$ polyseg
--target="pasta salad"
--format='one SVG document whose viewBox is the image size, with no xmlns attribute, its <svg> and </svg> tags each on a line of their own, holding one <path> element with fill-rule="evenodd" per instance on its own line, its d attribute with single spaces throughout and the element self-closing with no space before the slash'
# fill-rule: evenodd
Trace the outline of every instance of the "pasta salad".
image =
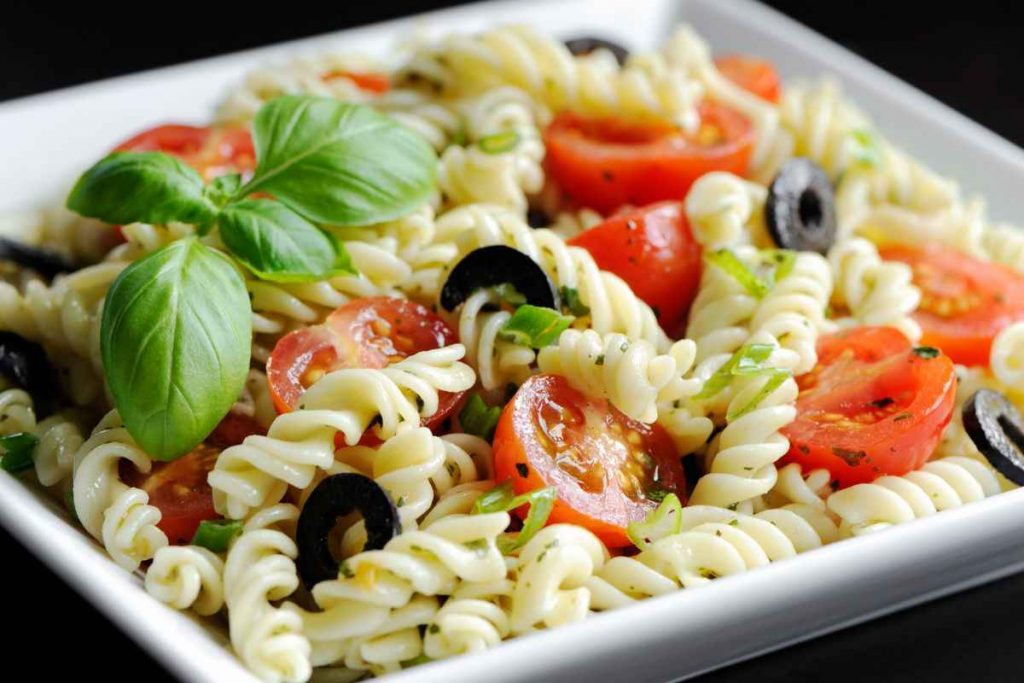
<svg viewBox="0 0 1024 683">
<path fill-rule="evenodd" d="M 62 206 L 0 217 L 0 468 L 48 488 L 119 566 L 140 576 L 148 593 L 173 608 L 227 619 L 231 646 L 245 666 L 264 681 L 306 682 L 318 666 L 352 680 L 498 646 L 504 639 L 566 624 L 980 500 L 1024 483 L 1024 232 L 989 220 L 983 204 L 891 143 L 832 81 L 783 83 L 773 64 L 754 55 L 717 55 L 690 26 L 680 26 L 659 51 L 636 54 L 605 38 L 579 37 L 563 42 L 524 25 L 412 42 L 389 62 L 341 52 L 304 56 L 252 72 L 226 95 L 207 126 L 167 124 L 134 134 L 81 174 Z"/>
</svg>

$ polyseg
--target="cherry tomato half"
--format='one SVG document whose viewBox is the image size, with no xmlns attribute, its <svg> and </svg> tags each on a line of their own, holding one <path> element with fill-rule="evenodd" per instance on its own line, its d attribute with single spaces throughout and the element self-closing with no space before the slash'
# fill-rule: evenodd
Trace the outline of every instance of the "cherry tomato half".
<svg viewBox="0 0 1024 683">
<path fill-rule="evenodd" d="M 879 249 L 883 258 L 907 263 L 912 269 L 914 284 L 921 290 L 922 298 L 915 316 L 923 331 L 921 343 L 940 348 L 958 364 L 988 366 L 993 339 L 1000 331 L 1014 322 L 1024 320 L 1024 276 L 1006 266 L 977 259 L 952 248 L 937 244 L 930 244 L 922 247 L 890 246 Z"/>
<path fill-rule="evenodd" d="M 701 271 L 701 248 L 693 236 L 681 204 L 677 202 L 663 202 L 645 207 L 620 213 L 570 239 L 569 244 L 583 247 L 591 254 L 599 267 L 620 276 L 637 295 L 657 312 L 660 324 L 671 335 L 682 325 L 699 286 Z"/>
<path fill-rule="evenodd" d="M 567 380 L 557 375 L 535 375 L 522 385 L 502 413 L 494 438 L 494 458 L 496 478 L 499 482 L 511 481 L 517 495 L 553 485 L 557 488 L 557 499 L 548 523 L 571 523 L 587 527 L 610 548 L 630 546 L 626 528 L 632 522 L 642 521 L 658 504 L 649 497 L 654 490 L 673 492 L 685 501 L 686 487 L 680 459 L 668 435 L 657 425 L 646 425 L 628 418 L 604 400 L 590 399 L 570 386 Z"/>
<path fill-rule="evenodd" d="M 272 398 L 278 411 L 284 413 L 294 409 L 305 389 L 326 373 L 346 367 L 381 368 L 418 352 L 443 347 L 456 342 L 455 334 L 443 320 L 418 303 L 390 297 L 372 297 L 354 300 L 343 305 L 330 314 L 324 324 L 293 331 L 278 341 L 267 363 L 267 373 Z M 426 426 L 433 428 L 439 425 L 454 411 L 465 393 L 441 392 L 438 411 L 424 422 Z"/>
<path fill-rule="evenodd" d="M 746 175 L 754 140 L 753 129 L 749 121 L 739 113 L 720 104 L 705 102 L 700 105 L 701 128 L 694 136 L 689 136 L 667 122 L 633 123 L 614 118 L 586 118 L 570 113 L 559 114 L 545 131 L 546 163 L 551 175 L 567 195 L 579 204 L 609 215 L 623 205 L 643 205 L 662 200 L 681 200 L 697 177 L 712 171 L 728 171 L 738 175 Z"/>
<path fill-rule="evenodd" d="M 232 126 L 202 127 L 174 124 L 165 124 L 145 131 L 118 145 L 114 150 L 135 152 L 160 151 L 177 156 L 194 168 L 207 180 L 231 172 L 237 172 L 245 176 L 252 173 L 256 165 L 255 152 L 250 134 L 247 129 Z"/>
<path fill-rule="evenodd" d="M 778 103 L 781 92 L 781 82 L 778 74 L 771 62 L 754 56 L 736 54 L 722 56 L 714 60 L 715 65 L 721 74 L 738 86 L 759 97 L 773 103 Z"/>
<path fill-rule="evenodd" d="M 822 338 L 818 345 L 819 362 L 815 369 L 797 379 L 801 389 L 797 402 L 797 419 L 781 431 L 790 439 L 791 447 L 785 461 L 800 463 L 805 469 L 826 468 L 840 487 L 867 482 L 884 475 L 902 475 L 921 466 L 932 454 L 952 414 L 955 402 L 956 380 L 952 360 L 933 349 L 919 348 L 915 350 L 899 331 L 885 327 L 863 327 Z"/>
</svg>

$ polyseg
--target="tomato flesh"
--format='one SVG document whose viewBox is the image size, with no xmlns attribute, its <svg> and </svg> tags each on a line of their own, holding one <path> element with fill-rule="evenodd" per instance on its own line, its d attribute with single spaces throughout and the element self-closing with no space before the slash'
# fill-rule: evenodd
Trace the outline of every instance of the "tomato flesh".
<svg viewBox="0 0 1024 683">
<path fill-rule="evenodd" d="M 993 340 L 1000 331 L 1014 322 L 1024 320 L 1024 276 L 1009 267 L 977 259 L 952 248 L 937 244 L 930 244 L 924 247 L 888 246 L 879 250 L 883 258 L 907 263 L 912 268 L 914 284 L 921 290 L 922 300 L 914 316 L 924 332 L 920 343 L 940 348 L 958 364 L 988 366 Z"/>
<path fill-rule="evenodd" d="M 211 127 L 200 127 L 176 124 L 165 124 L 145 131 L 119 144 L 114 151 L 144 152 L 157 151 L 177 156 L 194 168 L 207 181 L 230 172 L 237 172 L 245 176 L 251 175 L 256 165 L 255 149 L 248 129 L 231 126 Z"/>
<path fill-rule="evenodd" d="M 357 72 L 339 69 L 325 73 L 321 80 L 328 81 L 339 79 L 347 79 L 353 82 L 356 86 L 362 90 L 379 94 L 387 93 L 391 88 L 390 78 L 386 73 L 364 72 Z"/>
<path fill-rule="evenodd" d="M 145 491 L 149 497 L 149 503 L 161 511 L 161 520 L 157 525 L 167 536 L 172 545 L 190 544 L 201 521 L 219 518 L 214 506 L 212 492 L 206 477 L 214 467 L 221 449 L 205 444 L 201 444 L 187 454 L 171 462 L 155 462 L 150 472 L 145 475 L 141 474 L 125 461 L 120 471 L 122 480 Z"/>
<path fill-rule="evenodd" d="M 548 523 L 571 523 L 587 527 L 611 549 L 631 545 L 625 529 L 630 523 L 641 521 L 659 504 L 649 497 L 653 490 L 673 492 L 685 501 L 686 487 L 680 459 L 669 437 L 659 425 L 646 425 L 630 419 L 603 400 L 591 399 L 571 387 L 563 377 L 552 375 L 536 375 L 525 382 L 503 411 L 494 437 L 494 458 L 496 478 L 499 482 L 511 481 L 517 495 L 553 485 L 557 490 L 557 499 Z"/>
<path fill-rule="evenodd" d="M 781 93 L 781 81 L 777 71 L 769 61 L 754 56 L 737 54 L 723 56 L 715 59 L 715 65 L 722 75 L 741 88 L 763 99 L 773 103 L 778 103 Z"/>
<path fill-rule="evenodd" d="M 819 362 L 814 370 L 798 379 L 801 391 L 797 401 L 797 419 L 781 431 L 790 439 L 790 450 L 784 461 L 800 463 L 806 469 L 826 468 L 840 487 L 871 481 L 883 475 L 900 476 L 923 465 L 932 454 L 952 414 L 955 401 L 956 379 L 952 361 L 945 355 L 932 356 L 932 350 L 915 350 L 896 329 L 864 327 L 823 338 L 819 343 Z"/>
<path fill-rule="evenodd" d="M 688 136 L 676 127 L 664 121 L 634 123 L 611 117 L 587 118 L 567 112 L 558 115 L 545 131 L 546 163 L 549 171 L 564 193 L 580 205 L 608 214 L 625 205 L 643 205 L 664 200 L 681 200 L 697 177 L 712 171 L 726 171 L 745 176 L 754 142 L 753 127 L 743 115 L 720 104 L 705 102 L 700 105 L 701 128 L 694 136 Z"/>
<path fill-rule="evenodd" d="M 418 352 L 448 346 L 456 341 L 456 335 L 445 322 L 418 303 L 389 297 L 372 297 L 354 300 L 341 306 L 329 315 L 324 324 L 296 330 L 282 337 L 275 346 L 267 364 L 267 374 L 272 398 L 278 411 L 284 413 L 295 409 L 303 392 L 324 374 L 343 368 L 382 368 Z M 440 392 L 438 411 L 424 421 L 425 426 L 435 429 L 457 408 L 465 393 Z"/>
<path fill-rule="evenodd" d="M 701 248 L 692 233 L 681 204 L 677 202 L 664 202 L 618 214 L 570 239 L 569 244 L 583 247 L 591 254 L 599 267 L 620 276 L 639 297 L 656 311 L 661 325 L 671 335 L 681 327 L 699 287 L 701 271 Z"/>
</svg>

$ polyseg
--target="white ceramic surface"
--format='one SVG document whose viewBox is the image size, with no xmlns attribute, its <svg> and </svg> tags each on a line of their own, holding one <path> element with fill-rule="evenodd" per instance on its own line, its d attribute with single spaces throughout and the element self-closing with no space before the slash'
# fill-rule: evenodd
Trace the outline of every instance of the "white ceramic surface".
<svg viewBox="0 0 1024 683">
<path fill-rule="evenodd" d="M 984 191 L 997 218 L 1013 219 L 1012 206 L 1024 178 L 1024 151 L 789 19 L 747 0 L 539 0 L 470 6 L 106 81 L 0 104 L 0 211 L 30 206 L 54 197 L 78 171 L 131 132 L 161 121 L 203 121 L 226 88 L 250 68 L 295 52 L 308 52 L 333 45 L 380 53 L 412 28 L 470 30 L 508 21 L 530 22 L 561 35 L 598 33 L 639 49 L 660 43 L 679 21 L 690 21 L 720 51 L 750 51 L 772 59 L 787 78 L 832 73 L 893 139 L 934 166 L 961 180 L 968 191 Z M 577 625 L 513 640 L 487 653 L 435 663 L 397 674 L 390 680 L 500 681 L 574 679 L 660 681 L 691 675 L 1024 569 L 1024 490 L 1020 490 L 874 535 L 836 544 L 763 569 L 597 616 Z M 252 681 L 225 646 L 224 625 L 194 619 L 160 605 L 145 594 L 138 577 L 125 574 L 43 494 L 8 476 L 0 476 L 0 522 L 169 669 L 188 681 Z"/>
</svg>

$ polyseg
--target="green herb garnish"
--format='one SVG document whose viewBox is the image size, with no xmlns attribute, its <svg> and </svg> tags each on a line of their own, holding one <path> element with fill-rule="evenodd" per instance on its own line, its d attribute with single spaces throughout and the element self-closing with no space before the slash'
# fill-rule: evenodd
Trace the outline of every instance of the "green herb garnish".
<svg viewBox="0 0 1024 683">
<path fill-rule="evenodd" d="M 675 493 L 666 492 L 656 509 L 650 513 L 644 521 L 631 523 L 627 527 L 627 535 L 637 548 L 644 550 L 655 541 L 680 532 L 682 520 L 682 505 Z"/>
<path fill-rule="evenodd" d="M 477 143 L 480 150 L 488 154 L 499 154 L 511 151 L 517 147 L 520 141 L 520 136 L 518 132 L 511 130 L 482 137 Z"/>
<path fill-rule="evenodd" d="M 525 304 L 517 308 L 512 316 L 502 327 L 498 334 L 501 338 L 519 345 L 537 349 L 556 343 L 560 334 L 567 329 L 574 319 L 572 316 L 563 315 L 552 309 L 534 306 L 529 304 Z"/>
<path fill-rule="evenodd" d="M 232 539 L 242 532 L 243 524 L 241 520 L 215 519 L 217 520 L 203 520 L 197 529 L 191 543 L 198 546 L 203 547 L 213 552 L 221 553 L 226 551 Z"/>
<path fill-rule="evenodd" d="M 590 308 L 583 304 L 577 289 L 566 286 L 562 286 L 559 290 L 563 309 L 567 311 L 574 316 L 579 317 L 583 317 L 590 314 Z"/>
<path fill-rule="evenodd" d="M 498 543 L 499 549 L 505 554 L 511 553 L 524 545 L 545 525 L 557 498 L 556 488 L 551 487 L 535 490 L 515 497 L 511 483 L 505 483 L 483 494 L 474 504 L 474 513 L 481 514 L 510 511 L 525 505 L 529 505 L 529 510 L 520 532 L 513 538 L 499 538 Z"/>
<path fill-rule="evenodd" d="M 501 408 L 496 406 L 488 406 L 479 394 L 473 394 L 466 403 L 459 415 L 459 423 L 464 431 L 489 441 L 492 437 L 501 414 Z"/>
<path fill-rule="evenodd" d="M 0 437 L 0 451 L 2 455 L 0 459 L 0 468 L 12 474 L 16 474 L 31 468 L 34 463 L 34 453 L 39 440 L 33 433 L 21 432 Z"/>
<path fill-rule="evenodd" d="M 913 349 L 914 354 L 923 359 L 934 359 L 940 355 L 940 350 L 934 347 L 926 346 L 920 346 Z"/>
</svg>

